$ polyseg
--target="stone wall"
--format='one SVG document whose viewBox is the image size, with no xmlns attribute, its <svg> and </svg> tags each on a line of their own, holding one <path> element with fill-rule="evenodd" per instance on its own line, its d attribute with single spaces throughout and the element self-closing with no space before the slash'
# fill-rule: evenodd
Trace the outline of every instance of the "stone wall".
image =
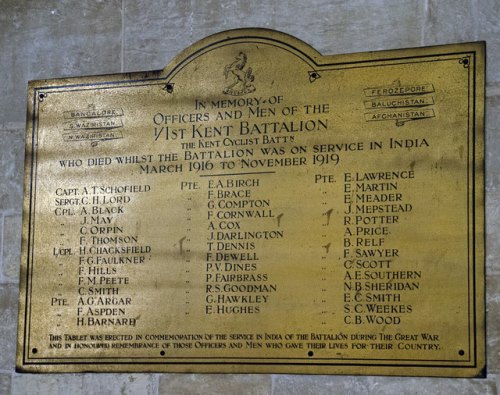
<svg viewBox="0 0 500 395">
<path fill-rule="evenodd" d="M 195 394 L 199 393 L 234 394 L 366 394 L 463 393 L 496 394 L 500 379 L 500 149 L 500 0 L 266 0 L 262 1 L 240 0 L 43 0 L 2 0 L 0 4 L 0 88 L 0 233 L 0 394 L 40 393 L 47 394 Z M 487 40 L 487 106 L 486 153 L 487 255 L 488 367 L 488 378 L 473 380 L 336 376 L 157 374 L 87 374 L 31 375 L 14 373 L 20 243 L 25 114 L 27 81 L 35 79 L 161 69 L 181 50 L 207 35 L 226 29 L 255 26 L 280 30 L 302 39 L 324 54 L 332 54 L 482 40 Z"/>
</svg>

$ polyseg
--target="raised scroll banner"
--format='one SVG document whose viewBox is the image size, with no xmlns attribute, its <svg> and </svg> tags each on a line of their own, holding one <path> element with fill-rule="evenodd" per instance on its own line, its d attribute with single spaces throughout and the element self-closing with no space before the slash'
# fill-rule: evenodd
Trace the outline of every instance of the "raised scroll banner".
<svg viewBox="0 0 500 395">
<path fill-rule="evenodd" d="M 276 31 L 250 29 L 220 33 L 191 46 L 160 71 L 30 82 L 29 89 L 20 306 L 17 369 L 24 372 L 256 372 L 450 376 L 469 377 L 485 375 L 484 326 L 484 204 L 483 167 L 484 43 L 476 43 L 323 57 L 301 41 Z"/>
</svg>

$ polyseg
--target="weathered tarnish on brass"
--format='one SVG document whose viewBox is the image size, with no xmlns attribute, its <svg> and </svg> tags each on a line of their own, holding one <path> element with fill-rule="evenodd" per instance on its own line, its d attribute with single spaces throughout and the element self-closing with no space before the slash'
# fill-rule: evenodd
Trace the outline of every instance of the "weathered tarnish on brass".
<svg viewBox="0 0 500 395">
<path fill-rule="evenodd" d="M 175 58 L 163 71 L 35 81 L 29 84 L 17 369 L 23 372 L 258 372 L 472 377 L 485 375 L 484 302 L 484 42 L 333 56 L 323 56 L 298 39 L 275 31 L 248 29 L 220 33 L 198 42 Z"/>
</svg>

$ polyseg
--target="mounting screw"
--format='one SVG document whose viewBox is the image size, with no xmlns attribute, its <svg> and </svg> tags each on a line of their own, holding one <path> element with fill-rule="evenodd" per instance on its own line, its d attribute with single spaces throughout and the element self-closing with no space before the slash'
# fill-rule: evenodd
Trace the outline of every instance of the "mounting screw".
<svg viewBox="0 0 500 395">
<path fill-rule="evenodd" d="M 172 83 L 167 83 L 164 87 L 163 89 L 167 91 L 169 93 L 173 93 L 174 89 L 174 84 Z"/>
</svg>

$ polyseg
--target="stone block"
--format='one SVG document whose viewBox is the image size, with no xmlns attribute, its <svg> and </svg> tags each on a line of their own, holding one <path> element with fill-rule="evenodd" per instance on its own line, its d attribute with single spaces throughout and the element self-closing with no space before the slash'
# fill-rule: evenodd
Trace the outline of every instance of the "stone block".
<svg viewBox="0 0 500 395">
<path fill-rule="evenodd" d="M 500 375 L 498 374 L 488 374 L 488 380 L 494 383 L 493 386 L 493 387 L 498 395 L 500 381 Z"/>
<path fill-rule="evenodd" d="M 487 361 L 488 359 L 487 367 L 488 373 L 493 373 L 500 374 L 500 316 L 498 313 L 500 310 L 500 275 L 491 275 L 487 277 L 487 294 L 486 299 L 487 321 Z"/>
<path fill-rule="evenodd" d="M 456 379 L 434 378 L 390 377 L 384 377 L 326 376 L 304 376 L 283 375 L 274 377 L 273 395 L 292 395 L 313 394 L 317 395 L 328 394 L 337 394 L 362 395 L 366 394 L 379 395 L 395 394 L 403 395 L 464 394 L 485 394 L 492 395 L 496 394 L 496 381 L 495 377 L 488 379 Z"/>
<path fill-rule="evenodd" d="M 310 375 L 305 376 L 299 375 L 275 375 L 273 378 L 273 391 L 272 395 L 292 395 L 313 394 L 317 395 L 324 394 L 369 394 L 371 382 L 369 377 L 344 376 Z"/>
<path fill-rule="evenodd" d="M 83 386 L 86 395 L 99 395 L 103 394 L 110 395 L 133 395 L 137 394 L 146 395 L 155 395 L 157 392 L 155 375 L 149 374 L 85 374 L 83 377 Z"/>
<path fill-rule="evenodd" d="M 486 97 L 486 113 L 485 164 L 486 176 L 485 180 L 486 194 L 486 257 L 487 273 L 493 273 L 500 274 L 500 243 L 498 237 L 500 230 L 500 158 L 498 154 L 500 150 L 500 134 L 498 130 L 500 123 L 500 91 L 494 87 L 490 90 L 494 95 Z"/>
<path fill-rule="evenodd" d="M 271 394 L 271 375 L 217 374 L 168 374 L 160 376 L 159 394 L 171 395 L 198 394 L 229 394 L 262 395 Z"/>
<path fill-rule="evenodd" d="M 487 191 L 493 191 L 500 190 L 500 155 L 497 154 L 500 152 L 500 133 L 499 129 L 500 125 L 500 95 L 498 96 L 490 96 L 486 98 L 486 112 L 485 116 L 486 128 L 485 149 L 486 171 L 486 187 Z"/>
<path fill-rule="evenodd" d="M 0 373 L 0 394 L 9 395 L 11 394 L 11 375 L 9 374 Z"/>
<path fill-rule="evenodd" d="M 103 1 L 83 0 L 76 2 L 68 0 L 49 0 L 41 2 L 29 1 L 5 0 L 2 4 L 2 11 L 0 15 L 0 70 L 9 70 L 8 78 L 2 78 L 0 85 L 2 93 L 0 97 L 0 118 L 3 122 L 25 122 L 26 106 L 27 81 L 35 79 L 120 72 L 121 63 L 121 0 Z"/>
<path fill-rule="evenodd" d="M 191 29 L 193 21 L 191 17 L 191 2 L 185 1 L 155 1 L 140 0 L 131 2 L 125 2 L 124 12 L 123 53 L 123 63 L 124 71 L 141 71 L 163 69 L 172 58 L 192 43 Z"/>
<path fill-rule="evenodd" d="M 323 0 L 312 2 L 308 2 L 300 0 L 289 0 L 277 4 L 272 21 L 273 28 L 291 34 L 312 45 L 315 49 L 324 54 L 333 54 L 421 46 L 421 31 L 424 15 L 424 2 L 409 0 L 386 0 L 372 1 L 368 0 L 336 1 Z"/>
<path fill-rule="evenodd" d="M 8 215 L 4 217 L 3 230 L 2 259 L 2 269 L 3 279 L 17 282 L 19 278 L 20 262 L 21 236 L 22 216 L 20 215 Z"/>
<path fill-rule="evenodd" d="M 65 395 L 69 394 L 74 395 L 80 395 L 87 394 L 88 388 L 84 388 L 83 383 L 83 374 L 14 374 L 12 377 L 12 395 L 38 394 L 43 395 Z"/>
<path fill-rule="evenodd" d="M 488 191 L 486 195 L 486 249 L 485 253 L 486 259 L 486 270 L 487 274 L 500 274 L 500 243 L 498 242 L 498 238 L 500 230 L 500 190 Z"/>
<path fill-rule="evenodd" d="M 125 3 L 124 16 L 124 71 L 138 71 L 164 68 L 171 59 L 192 44 L 212 34 L 225 30 L 246 27 L 268 27 L 276 7 L 274 3 L 270 0 L 258 2 L 218 0 L 199 0 L 175 2 L 166 0 L 152 2 L 142 0 Z M 165 36 L 165 30 L 170 33 Z"/>
<path fill-rule="evenodd" d="M 212 34 L 225 30 L 253 27 L 270 28 L 279 9 L 282 3 L 270 0 L 263 0 L 256 2 L 251 2 L 243 0 L 227 0 L 223 1 L 211 0 L 206 1 L 200 0 L 195 0 L 192 12 L 193 23 L 192 28 L 193 42 Z M 293 12 L 292 10 L 288 10 L 283 7 L 283 12 Z M 272 26 L 275 30 L 278 28 Z"/>
<path fill-rule="evenodd" d="M 0 130 L 0 169 L 2 169 L 0 172 L 0 211 L 7 211 L 21 213 L 22 209 L 23 176 L 24 164 L 24 130 Z"/>
<path fill-rule="evenodd" d="M 11 284 L 0 285 L 0 364 L 0 369 L 3 370 L 13 371 L 15 366 L 16 339 L 17 329 L 18 305 L 18 289 L 17 285 Z"/>
<path fill-rule="evenodd" d="M 429 0 L 428 5 L 425 10 L 425 22 L 423 32 L 423 45 L 435 45 L 453 43 L 474 41 L 475 34 L 474 29 L 475 25 L 474 14 L 474 4 L 469 0 L 456 0 L 452 2 L 448 1 Z"/>
<path fill-rule="evenodd" d="M 419 46 L 421 42 L 421 27 L 423 23 L 424 3 L 410 0 L 387 0 L 375 2 L 364 0 L 346 2 L 342 1 L 327 1 L 305 2 L 297 0 L 291 0 L 284 2 L 274 2 L 270 0 L 251 2 L 240 0 L 233 1 L 197 0 L 190 2 L 172 2 L 167 0 L 152 2 L 142 0 L 131 3 L 126 3 L 124 29 L 124 70 L 129 71 L 156 69 L 162 69 L 172 57 L 193 43 L 209 35 L 225 30 L 246 27 L 258 27 L 271 28 L 291 34 L 308 43 L 324 54 L 345 53 L 382 49 Z M 165 26 L 171 31 L 170 35 L 164 36 Z"/>
<path fill-rule="evenodd" d="M 435 378 L 420 378 L 398 377 L 393 378 L 387 377 L 380 377 L 376 378 L 370 378 L 372 384 L 369 388 L 369 393 L 375 395 L 397 394 L 406 395 L 411 395 L 415 394 L 422 395 L 449 394 L 488 395 L 495 395 L 497 392 L 495 379 L 469 379 Z"/>
<path fill-rule="evenodd" d="M 500 2 L 497 0 L 476 0 L 473 2 L 474 6 L 474 14 L 478 16 L 475 25 L 477 30 L 477 34 L 474 40 L 485 40 L 487 43 L 487 83 L 500 82 Z"/>
</svg>

